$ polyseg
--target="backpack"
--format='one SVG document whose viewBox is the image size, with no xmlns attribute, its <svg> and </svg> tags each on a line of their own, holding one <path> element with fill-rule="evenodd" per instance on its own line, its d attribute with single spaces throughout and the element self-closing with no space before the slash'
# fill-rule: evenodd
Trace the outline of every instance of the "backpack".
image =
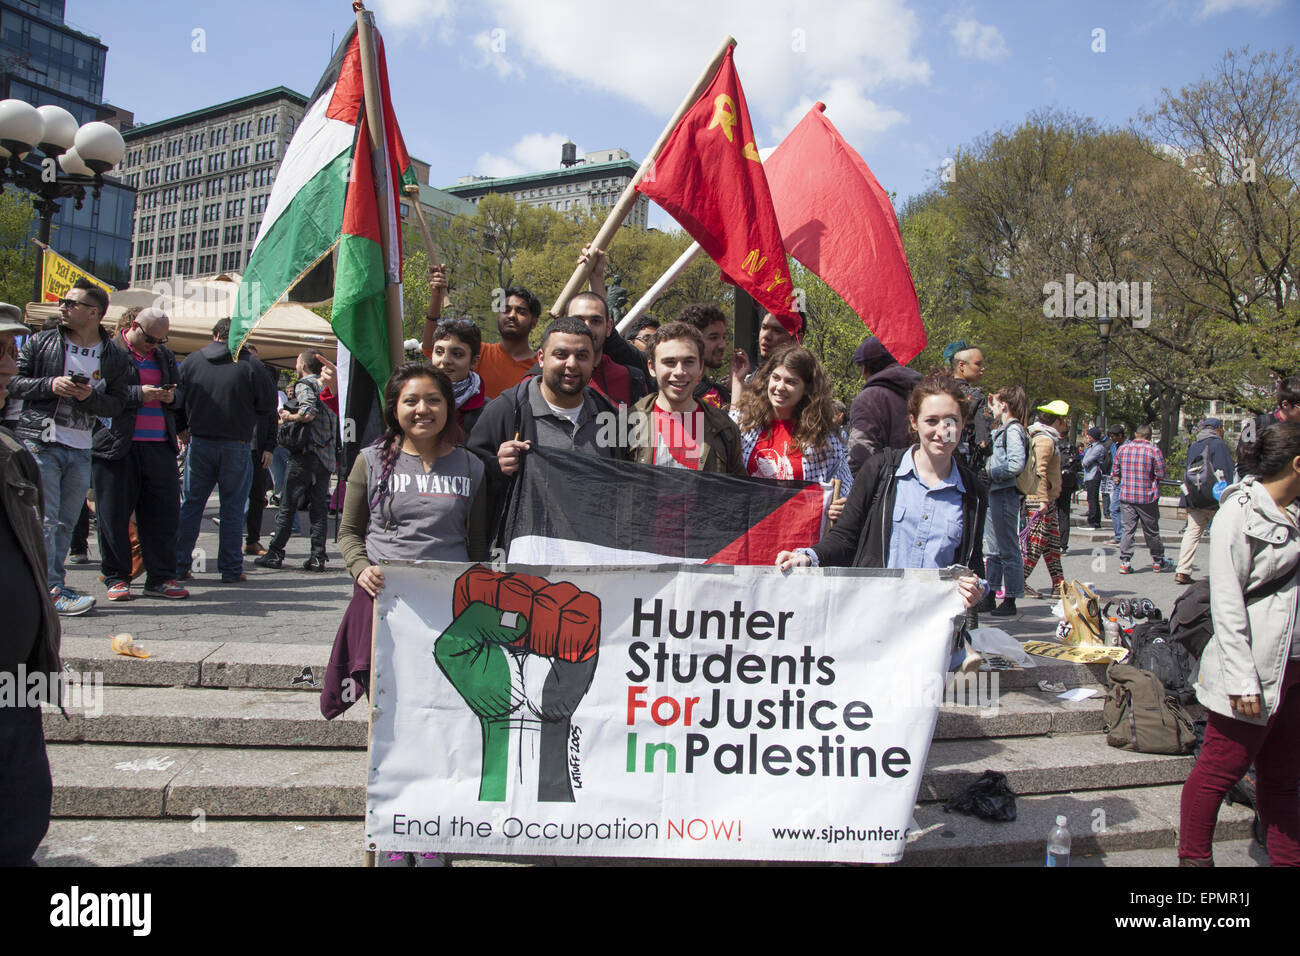
<svg viewBox="0 0 1300 956">
<path fill-rule="evenodd" d="M 1109 477 L 1113 469 L 1114 457 L 1114 446 L 1110 441 L 1104 441 L 1104 453 L 1100 465 L 1100 470 L 1103 477 Z"/>
<path fill-rule="evenodd" d="M 1202 579 L 1187 587 L 1174 603 L 1168 623 L 1171 639 L 1184 648 L 1194 658 L 1199 659 L 1213 634 L 1211 611 L 1210 584 L 1208 579 Z M 1246 592 L 1245 600 L 1248 605 L 1278 592 L 1290 581 L 1294 573 L 1293 569 Z"/>
<path fill-rule="evenodd" d="M 1132 650 L 1127 662 L 1140 669 L 1151 672 L 1160 680 L 1167 694 L 1177 699 L 1180 704 L 1194 703 L 1195 693 L 1191 685 L 1194 661 L 1187 648 L 1172 638 L 1169 621 L 1145 621 L 1135 627 L 1130 640 Z"/>
<path fill-rule="evenodd" d="M 1101 646 L 1105 643 L 1097 593 L 1078 580 L 1061 582 L 1061 601 L 1066 620 L 1070 626 L 1069 633 L 1062 642 L 1068 644 Z"/>
<path fill-rule="evenodd" d="M 277 431 L 277 443 L 292 455 L 299 455 L 308 449 L 312 422 L 296 421 L 280 422 Z M 292 414 L 296 414 L 300 408 L 296 401 L 290 401 L 283 407 Z M 303 381 L 299 384 L 306 384 L 315 394 L 320 405 L 324 407 L 319 401 L 319 389 L 315 388 L 310 382 Z"/>
<path fill-rule="evenodd" d="M 1062 439 L 1057 444 L 1057 449 L 1061 459 L 1061 495 L 1067 495 L 1078 490 L 1081 471 L 1081 459 L 1076 449 L 1068 439 Z"/>
<path fill-rule="evenodd" d="M 1028 496 L 1034 492 L 1039 482 L 1037 464 L 1037 453 L 1035 444 L 1026 431 L 1026 460 L 1023 468 L 1016 478 L 1016 489 L 1022 495 Z"/>
<path fill-rule="evenodd" d="M 1113 663 L 1108 667 L 1106 676 L 1110 687 L 1103 709 L 1103 728 L 1110 746 L 1140 753 L 1182 755 L 1191 752 L 1196 743 L 1192 720 L 1180 704 L 1166 694 L 1164 686 L 1155 674 L 1128 664 Z"/>
<path fill-rule="evenodd" d="M 1210 443 L 1206 440 L 1201 456 L 1187 463 L 1183 486 L 1188 507 L 1200 509 L 1211 509 L 1219 507 L 1212 491 L 1218 478 L 1211 464 L 1209 449 Z"/>
</svg>

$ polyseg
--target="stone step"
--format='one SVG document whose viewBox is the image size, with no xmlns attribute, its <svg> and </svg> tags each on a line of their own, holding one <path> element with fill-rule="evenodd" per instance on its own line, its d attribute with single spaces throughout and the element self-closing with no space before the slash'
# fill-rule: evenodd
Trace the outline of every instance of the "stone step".
<svg viewBox="0 0 1300 956">
<path fill-rule="evenodd" d="M 954 706 L 948 703 L 940 708 L 934 740 L 975 739 L 1101 732 L 1104 695 L 1099 694 L 1081 701 L 1066 701 L 1058 699 L 1055 693 L 1043 692 L 1036 688 L 1031 691 L 1015 691 L 999 690 L 991 705 Z M 963 697 L 957 703 L 971 699 Z"/>
<path fill-rule="evenodd" d="M 52 743 L 76 742 L 272 748 L 367 748 L 367 712 L 364 702 L 329 722 L 320 716 L 317 696 L 289 691 L 124 686 L 106 685 L 101 697 L 82 700 L 82 708 L 68 706 L 65 713 L 47 706 L 43 713 L 46 740 Z M 938 717 L 935 739 L 1004 737 L 1099 732 L 1103 693 L 1079 702 L 1064 701 L 1035 687 L 1015 690 L 1005 678 L 1024 671 L 981 675 L 976 681 L 951 688 Z"/>
<path fill-rule="evenodd" d="M 102 674 L 103 683 L 111 685 L 250 688 L 319 691 L 331 650 L 330 644 L 295 644 L 170 640 L 141 640 L 140 644 L 153 656 L 147 659 L 126 657 L 112 652 L 109 639 L 64 637 L 61 654 L 65 664 L 77 673 Z"/>
<path fill-rule="evenodd" d="M 80 743 L 53 743 L 48 746 L 55 787 L 54 815 L 61 817 L 139 817 L 192 816 L 198 811 L 213 817 L 360 817 L 364 811 L 366 752 L 358 750 L 237 748 Z M 990 739 L 940 739 L 933 742 L 919 795 L 923 802 L 949 800 L 988 768 L 1006 773 L 1012 790 L 1021 794 L 1054 793 L 1182 783 L 1193 764 L 1193 758 L 1135 754 L 1108 747 L 1101 733 L 1041 737 L 1010 737 Z"/>
<path fill-rule="evenodd" d="M 932 742 L 919 796 L 920 801 L 949 801 L 988 769 L 1006 774 L 1011 791 L 1020 794 L 1058 793 L 1183 783 L 1194 764 L 1194 757 L 1141 754 L 1110 747 L 1101 733 L 1043 737 L 1014 737 L 990 739 L 936 740 Z"/>
<path fill-rule="evenodd" d="M 366 752 L 351 750 L 285 750 L 84 744 L 51 744 L 47 747 L 54 782 L 53 817 L 170 817 L 271 817 L 362 818 L 365 800 Z"/>
<path fill-rule="evenodd" d="M 1010 822 L 993 822 L 958 813 L 945 813 L 940 804 L 923 804 L 916 809 L 917 835 L 910 836 L 902 863 L 911 866 L 954 865 L 982 865 L 1043 860 L 1047 839 L 1058 815 L 1066 815 L 1072 839 L 1071 865 L 1081 863 L 1086 854 L 1105 854 L 1129 850 L 1176 847 L 1182 785 L 1167 785 L 1125 789 L 1105 789 L 1016 797 L 1017 819 Z M 1245 807 L 1223 804 L 1215 832 L 1216 843 L 1250 837 L 1254 812 Z"/>
<path fill-rule="evenodd" d="M 186 867 L 201 866 L 361 866 L 364 829 L 358 820 L 117 820 L 54 819 L 35 857 L 40 867 L 129 866 Z M 900 866 L 1039 866 L 1057 809 L 1047 802 L 1060 797 L 1019 800 L 1020 818 L 1011 824 L 987 823 L 974 818 L 950 814 L 937 821 L 923 808 L 917 812 L 922 834 L 908 847 Z M 1106 830 L 1096 835 L 1073 834 L 1071 867 L 1176 867 L 1177 787 L 1144 790 L 1144 807 L 1160 804 L 1157 810 L 1129 818 L 1126 810 L 1134 805 L 1131 791 L 1106 792 L 1100 806 L 1118 806 L 1122 820 L 1113 820 L 1108 809 Z M 1267 853 L 1249 838 L 1249 812 L 1225 804 L 1220 814 L 1213 853 L 1219 866 L 1267 866 Z M 513 857 L 449 856 L 448 866 L 549 866 L 594 865 L 609 866 L 680 865 L 681 861 L 574 857 Z M 1037 834 L 1035 822 L 1046 824 Z"/>
<path fill-rule="evenodd" d="M 87 741 L 101 743 L 240 746 L 244 747 L 367 748 L 367 709 L 364 702 L 329 722 L 320 715 L 318 695 L 284 690 L 241 690 L 204 688 L 136 687 L 105 685 L 101 699 L 89 701 L 91 709 L 67 708 L 68 717 L 55 708 L 44 708 L 45 740 L 53 742 Z"/>
</svg>

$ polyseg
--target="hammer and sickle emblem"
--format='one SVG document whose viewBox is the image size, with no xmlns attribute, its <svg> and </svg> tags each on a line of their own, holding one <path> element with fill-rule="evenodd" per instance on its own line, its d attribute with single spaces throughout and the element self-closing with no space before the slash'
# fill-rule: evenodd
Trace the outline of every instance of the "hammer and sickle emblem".
<svg viewBox="0 0 1300 956">
<path fill-rule="evenodd" d="M 718 94 L 714 101 L 714 112 L 706 131 L 720 125 L 723 132 L 729 142 L 734 142 L 733 128 L 737 122 L 734 103 L 728 94 Z"/>
</svg>

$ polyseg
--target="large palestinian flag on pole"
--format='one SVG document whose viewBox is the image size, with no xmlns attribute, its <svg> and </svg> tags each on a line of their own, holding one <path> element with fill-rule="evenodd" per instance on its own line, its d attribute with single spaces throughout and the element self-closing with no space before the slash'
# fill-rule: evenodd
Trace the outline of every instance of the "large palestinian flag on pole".
<svg viewBox="0 0 1300 956">
<path fill-rule="evenodd" d="M 710 563 L 734 565 L 772 565 L 779 551 L 815 545 L 823 534 L 825 512 L 832 498 L 829 484 L 757 479 L 608 460 L 567 452 L 534 447 L 526 456 L 517 480 L 504 530 L 508 562 L 539 565 L 625 565 L 679 563 Z"/>
<path fill-rule="evenodd" d="M 384 133 L 379 150 L 370 150 L 364 95 L 359 35 L 355 23 L 338 47 L 283 157 L 242 282 L 232 323 L 230 347 L 234 355 L 268 310 L 337 251 L 331 323 L 341 344 L 340 357 L 348 353 L 381 388 L 391 372 L 385 317 L 385 285 L 400 282 L 399 192 L 402 185 L 415 182 L 410 163 L 391 105 L 383 43 L 377 31 L 372 31 Z M 380 237 L 379 201 L 389 203 L 388 259 L 384 258 Z M 340 373 L 356 387 L 357 381 L 341 361 Z"/>
</svg>

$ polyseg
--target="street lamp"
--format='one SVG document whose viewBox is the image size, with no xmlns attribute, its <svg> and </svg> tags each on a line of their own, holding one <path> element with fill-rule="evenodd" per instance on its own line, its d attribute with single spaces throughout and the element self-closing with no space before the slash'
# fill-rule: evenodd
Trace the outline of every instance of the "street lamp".
<svg viewBox="0 0 1300 956">
<path fill-rule="evenodd" d="M 1108 345 L 1112 324 L 1111 318 L 1106 316 L 1098 316 L 1097 325 L 1102 347 L 1101 360 L 1101 378 L 1106 379 L 1108 374 L 1107 369 Z M 1100 407 L 1101 429 L 1104 437 L 1107 433 L 1106 404 L 1106 397 L 1107 391 L 1104 387 L 1100 392 Z"/>
<path fill-rule="evenodd" d="M 102 176 L 122 161 L 126 146 L 118 130 L 103 122 L 90 122 L 79 128 L 75 117 L 65 109 L 50 104 L 36 108 L 19 99 L 4 99 L 0 104 L 0 192 L 9 184 L 33 193 L 33 205 L 40 216 L 38 239 L 44 246 L 49 243 L 52 218 L 59 208 L 59 199 L 74 198 L 76 210 L 82 208 L 87 186 L 98 199 L 103 183 Z M 41 300 L 41 271 L 38 260 L 33 289 L 33 302 Z M 35 149 L 40 155 L 31 158 Z"/>
</svg>

